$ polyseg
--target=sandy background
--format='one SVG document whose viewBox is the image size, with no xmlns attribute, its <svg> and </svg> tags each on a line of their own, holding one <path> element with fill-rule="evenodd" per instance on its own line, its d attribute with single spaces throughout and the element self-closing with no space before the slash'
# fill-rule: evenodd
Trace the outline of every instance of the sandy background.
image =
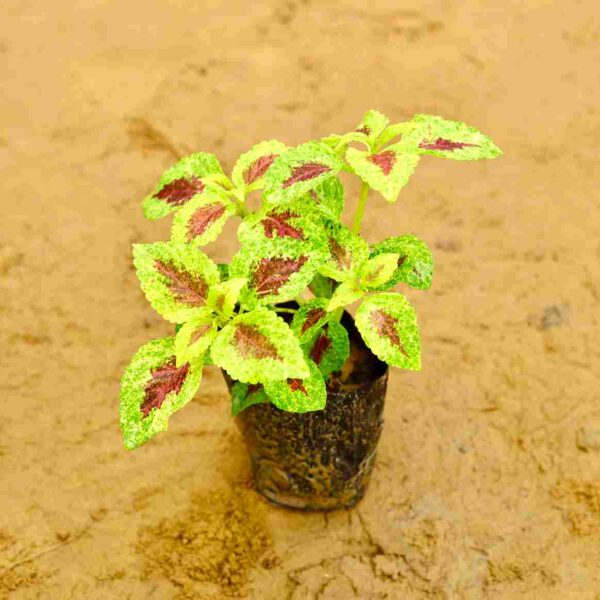
<svg viewBox="0 0 600 600">
<path fill-rule="evenodd" d="M 600 320 L 600 211 L 598 207 L 600 12 L 597 1 L 481 0 L 365 3 L 353 0 L 232 2 L 8 1 L 0 13 L 0 178 L 2 182 L 0 244 L 0 381 L 3 402 L 0 423 L 0 597 L 15 599 L 124 599 L 219 598 L 233 593 L 254 600 L 364 599 L 441 600 L 600 600 Z M 143 298 L 131 266 L 130 243 L 167 238 L 170 218 L 156 224 L 144 221 L 139 202 L 176 157 L 197 150 L 216 152 L 227 169 L 255 141 L 276 137 L 290 144 L 353 128 L 371 106 L 401 121 L 421 111 L 469 122 L 491 136 L 505 152 L 503 159 L 476 164 L 424 159 L 396 206 L 373 197 L 366 220 L 368 240 L 410 232 L 422 237 L 433 249 L 438 269 L 430 292 L 408 291 L 423 329 L 423 372 L 392 372 L 377 467 L 367 496 L 356 510 L 325 515 L 292 513 L 265 505 L 248 487 L 249 468 L 241 439 L 230 417 L 225 386 L 217 370 L 208 370 L 196 400 L 171 420 L 170 431 L 132 454 L 123 449 L 117 422 L 118 379 L 133 352 L 146 340 L 171 333 Z M 225 240 L 209 249 L 222 260 L 234 249 L 231 227 Z"/>
</svg>

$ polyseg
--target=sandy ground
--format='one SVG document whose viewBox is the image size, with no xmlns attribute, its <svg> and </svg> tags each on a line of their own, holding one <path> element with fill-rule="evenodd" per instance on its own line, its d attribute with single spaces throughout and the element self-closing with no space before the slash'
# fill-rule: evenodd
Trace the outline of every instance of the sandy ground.
<svg viewBox="0 0 600 600">
<path fill-rule="evenodd" d="M 0 176 L 2 180 L 0 246 L 0 382 L 3 406 L 0 428 L 0 597 L 15 599 L 148 599 L 241 597 L 258 600 L 400 599 L 405 600 L 600 600 L 600 324 L 600 211 L 598 206 L 600 11 L 597 1 L 481 0 L 363 3 L 356 0 L 232 2 L 7 1 L 0 13 Z M 499 160 L 476 164 L 424 159 L 396 206 L 372 198 L 365 231 L 370 241 L 411 231 L 433 247 L 438 269 L 430 292 L 408 291 L 423 329 L 423 369 L 420 373 L 392 372 L 378 461 L 368 494 L 355 511 L 302 515 L 268 506 L 248 487 L 250 465 L 232 418 L 220 373 L 209 369 L 197 398 L 171 421 L 170 431 L 132 454 L 123 450 L 117 420 L 119 378 L 132 353 L 147 340 L 172 332 L 144 300 L 131 266 L 130 243 L 167 238 L 169 222 L 146 223 L 139 203 L 163 170 L 184 154 L 199 150 L 217 152 L 226 168 L 255 141 L 276 137 L 290 144 L 352 128 L 371 106 L 401 121 L 420 111 L 466 121 L 493 137 L 506 154 Z M 218 260 L 233 253 L 232 228 L 211 251 Z"/>
</svg>

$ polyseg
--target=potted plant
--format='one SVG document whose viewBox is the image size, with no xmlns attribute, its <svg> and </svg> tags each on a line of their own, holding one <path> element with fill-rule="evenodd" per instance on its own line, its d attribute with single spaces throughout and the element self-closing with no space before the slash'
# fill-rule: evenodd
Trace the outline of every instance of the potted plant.
<svg viewBox="0 0 600 600">
<path fill-rule="evenodd" d="M 168 418 L 192 399 L 199 387 L 204 366 L 214 364 L 222 369 L 231 394 L 232 410 L 249 449 L 257 490 L 272 501 L 287 506 L 309 509 L 329 509 L 353 506 L 362 496 L 372 469 L 381 428 L 388 365 L 419 371 L 421 363 L 419 330 L 414 310 L 404 295 L 390 290 L 399 283 L 423 290 L 431 285 L 433 266 L 431 251 L 413 234 L 401 234 L 370 245 L 359 235 L 369 192 L 373 188 L 392 204 L 424 154 L 464 161 L 498 157 L 502 152 L 487 136 L 462 123 L 420 113 L 407 122 L 392 124 L 381 112 L 368 111 L 355 131 L 289 147 L 276 140 L 260 142 L 238 159 L 229 178 L 213 154 L 200 152 L 184 158 L 164 173 L 154 191 L 142 202 L 146 218 L 158 219 L 174 213 L 170 241 L 133 245 L 133 261 L 144 293 L 155 311 L 175 325 L 175 336 L 150 341 L 138 350 L 121 378 L 120 423 L 126 448 L 134 449 L 167 428 Z M 229 218 L 239 218 L 238 237 L 241 246 L 229 264 L 215 264 L 202 249 L 216 238 Z M 357 175 L 363 182 L 351 228 L 343 225 L 344 191 L 339 175 L 345 172 Z M 261 208 L 253 212 L 248 209 L 248 194 L 261 191 Z M 358 302 L 354 320 L 345 309 Z"/>
</svg>

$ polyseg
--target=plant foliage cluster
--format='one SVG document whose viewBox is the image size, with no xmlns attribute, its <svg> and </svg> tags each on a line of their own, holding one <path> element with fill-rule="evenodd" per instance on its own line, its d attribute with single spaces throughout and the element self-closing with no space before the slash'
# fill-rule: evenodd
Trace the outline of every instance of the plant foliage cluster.
<svg viewBox="0 0 600 600">
<path fill-rule="evenodd" d="M 144 294 L 156 312 L 176 326 L 176 336 L 151 341 L 138 350 L 121 378 L 120 421 L 126 447 L 132 450 L 166 428 L 169 417 L 193 398 L 200 384 L 203 366 L 214 363 L 233 378 L 232 409 L 234 416 L 254 403 L 271 402 L 282 410 L 302 412 L 324 409 L 326 401 L 326 379 L 343 366 L 349 355 L 348 333 L 339 321 L 345 308 L 357 301 L 356 325 L 367 346 L 386 364 L 413 370 L 420 370 L 420 335 L 414 310 L 404 295 L 390 290 L 399 283 L 423 290 L 430 287 L 434 267 L 431 253 L 423 241 L 411 234 L 391 237 L 370 246 L 359 234 L 369 190 L 374 190 L 393 203 L 424 154 L 459 160 L 489 159 L 502 153 L 488 137 L 465 124 L 430 115 L 417 115 L 409 121 L 392 125 L 384 115 L 371 109 L 354 131 L 289 147 L 277 140 L 260 142 L 239 158 L 228 177 L 213 154 L 200 152 L 184 158 L 164 173 L 153 191 L 143 202 L 144 215 L 152 220 L 174 214 L 170 241 L 133 245 L 134 263 Z M 214 263 L 202 249 L 215 240 L 231 217 L 241 219 L 238 229 L 239 250 L 228 265 Z M 352 227 L 343 225 L 344 189 L 339 177 L 344 171 L 359 176 L 362 186 Z M 255 213 L 248 210 L 247 196 L 258 189 L 261 193 L 261 206 Z M 292 300 L 297 301 L 297 310 L 281 305 Z"/>
</svg>

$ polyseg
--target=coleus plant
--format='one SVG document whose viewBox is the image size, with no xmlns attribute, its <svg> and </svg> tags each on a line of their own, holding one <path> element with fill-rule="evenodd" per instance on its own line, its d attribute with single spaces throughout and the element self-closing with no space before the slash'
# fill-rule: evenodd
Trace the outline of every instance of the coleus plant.
<svg viewBox="0 0 600 600">
<path fill-rule="evenodd" d="M 372 188 L 393 204 L 424 154 L 457 160 L 489 159 L 502 155 L 498 147 L 486 136 L 468 125 L 422 113 L 403 123 L 391 124 L 386 116 L 371 109 L 354 131 L 307 142 L 290 148 L 278 140 L 262 141 L 240 157 L 228 178 L 214 154 L 200 152 L 184 158 L 164 173 L 153 192 L 143 201 L 144 215 L 153 220 L 174 214 L 170 241 L 133 245 L 133 259 L 143 292 L 155 311 L 175 325 L 175 336 L 150 341 L 138 350 L 121 378 L 120 423 L 126 448 L 133 449 L 167 428 L 168 418 L 190 401 L 198 390 L 204 365 L 215 364 L 232 378 L 232 413 L 236 415 L 253 404 L 269 401 L 282 410 L 298 412 L 315 411 L 326 407 L 326 379 L 343 366 L 349 355 L 349 335 L 340 321 L 345 308 L 359 301 L 354 322 L 366 345 L 386 364 L 419 371 L 421 362 L 419 330 L 414 309 L 404 295 L 390 290 L 399 283 L 422 290 L 431 286 L 434 263 L 428 246 L 413 234 L 394 235 L 371 246 L 359 235 L 368 194 Z M 241 219 L 238 229 L 239 250 L 229 264 L 215 264 L 202 249 L 215 240 L 231 217 Z M 344 189 L 339 177 L 343 171 L 358 176 L 363 184 L 351 228 L 343 224 Z M 260 209 L 251 213 L 246 200 L 250 192 L 261 191 Z"/>
</svg>

